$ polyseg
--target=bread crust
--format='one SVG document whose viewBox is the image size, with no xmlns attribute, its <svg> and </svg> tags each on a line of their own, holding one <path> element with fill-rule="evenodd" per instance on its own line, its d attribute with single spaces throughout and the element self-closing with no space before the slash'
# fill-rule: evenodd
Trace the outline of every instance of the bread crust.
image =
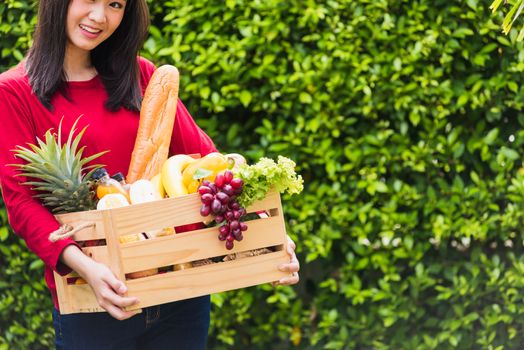
<svg viewBox="0 0 524 350">
<path fill-rule="evenodd" d="M 129 169 L 126 178 L 127 183 L 132 183 L 140 179 L 151 179 L 160 172 L 163 164 L 168 157 L 169 153 L 169 148 L 175 120 L 178 100 L 179 84 L 179 73 L 176 67 L 169 65 L 165 65 L 156 69 L 149 82 L 145 92 L 140 113 L 140 119 L 134 148 L 132 154 Z"/>
</svg>

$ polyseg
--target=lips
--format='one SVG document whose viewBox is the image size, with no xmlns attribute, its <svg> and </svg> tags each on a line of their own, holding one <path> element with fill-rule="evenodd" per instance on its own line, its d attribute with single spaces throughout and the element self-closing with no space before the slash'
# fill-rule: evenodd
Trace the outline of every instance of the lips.
<svg viewBox="0 0 524 350">
<path fill-rule="evenodd" d="M 91 38 L 97 38 L 102 31 L 103 30 L 92 27 L 86 25 L 80 24 L 79 26 L 82 32 L 86 37 Z"/>
</svg>

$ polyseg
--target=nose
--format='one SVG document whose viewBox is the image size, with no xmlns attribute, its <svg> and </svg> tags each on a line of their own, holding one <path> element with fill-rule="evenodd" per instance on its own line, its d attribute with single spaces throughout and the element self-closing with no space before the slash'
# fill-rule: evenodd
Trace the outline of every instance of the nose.
<svg viewBox="0 0 524 350">
<path fill-rule="evenodd" d="M 104 1 L 97 1 L 91 8 L 88 18 L 94 22 L 101 23 L 105 23 L 106 20 L 105 7 Z"/>
</svg>

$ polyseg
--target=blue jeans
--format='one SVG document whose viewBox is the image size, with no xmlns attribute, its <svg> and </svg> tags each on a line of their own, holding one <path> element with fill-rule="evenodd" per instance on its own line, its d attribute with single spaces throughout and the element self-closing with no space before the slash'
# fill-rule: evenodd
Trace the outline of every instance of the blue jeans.
<svg viewBox="0 0 524 350">
<path fill-rule="evenodd" d="M 210 319 L 210 296 L 205 296 L 142 309 L 142 313 L 123 321 L 118 321 L 107 313 L 91 313 L 60 315 L 57 310 L 53 310 L 53 321 L 56 337 L 55 342 L 58 350 L 147 350 L 152 349 L 159 350 L 166 349 L 205 350 Z"/>
</svg>

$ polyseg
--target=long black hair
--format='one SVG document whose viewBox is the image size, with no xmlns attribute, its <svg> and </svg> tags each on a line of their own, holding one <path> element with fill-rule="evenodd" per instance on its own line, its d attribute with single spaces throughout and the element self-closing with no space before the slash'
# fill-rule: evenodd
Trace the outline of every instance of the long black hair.
<svg viewBox="0 0 524 350">
<path fill-rule="evenodd" d="M 115 111 L 122 107 L 139 112 L 142 97 L 139 82 L 139 64 L 137 60 L 137 55 L 145 40 L 149 24 L 149 14 L 146 0 L 127 0 L 124 16 L 119 26 L 111 36 L 91 51 L 91 59 L 108 93 L 109 97 L 105 104 L 108 109 Z M 33 40 L 33 44 L 28 53 L 26 63 L 26 68 L 30 84 L 34 92 L 41 102 L 47 109 L 52 110 L 51 99 L 55 93 L 62 92 L 67 98 L 67 91 L 65 87 L 66 76 L 63 68 L 67 41 L 66 26 L 67 16 L 70 0 L 41 0 L 38 9 L 38 21 Z"/>
</svg>

